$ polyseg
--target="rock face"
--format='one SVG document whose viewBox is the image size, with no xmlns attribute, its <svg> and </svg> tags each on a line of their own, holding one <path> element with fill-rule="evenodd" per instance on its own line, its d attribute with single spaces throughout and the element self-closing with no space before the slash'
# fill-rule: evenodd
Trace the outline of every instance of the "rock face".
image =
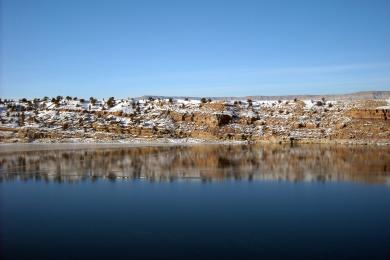
<svg viewBox="0 0 390 260">
<path fill-rule="evenodd" d="M 390 143 L 390 115 L 389 100 L 333 101 L 321 100 L 243 100 L 216 101 L 172 99 L 154 99 L 142 100 L 124 99 L 113 102 L 97 101 L 92 104 L 80 99 L 60 99 L 52 101 L 38 99 L 17 101 L 9 100 L 0 100 L 0 142 L 30 142 L 36 140 L 59 142 L 68 141 L 76 138 L 100 141 L 109 141 L 136 138 L 195 138 L 211 140 L 244 140 L 252 142 L 307 142 Z"/>
<path fill-rule="evenodd" d="M 193 120 L 197 125 L 202 125 L 210 127 L 217 127 L 225 125 L 230 123 L 232 119 L 232 116 L 227 114 L 219 113 L 212 113 L 212 114 L 201 112 L 195 114 Z"/>
<path fill-rule="evenodd" d="M 377 107 L 379 108 L 363 109 L 353 109 L 349 111 L 349 114 L 352 118 L 357 119 L 374 119 L 389 120 L 390 118 L 390 107 Z"/>
</svg>

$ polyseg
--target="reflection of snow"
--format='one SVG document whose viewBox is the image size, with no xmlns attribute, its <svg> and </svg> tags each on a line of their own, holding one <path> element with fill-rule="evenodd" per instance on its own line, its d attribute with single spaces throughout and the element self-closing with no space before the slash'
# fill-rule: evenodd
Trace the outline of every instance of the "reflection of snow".
<svg viewBox="0 0 390 260">
<path fill-rule="evenodd" d="M 155 180 L 206 179 L 210 180 L 227 179 L 248 179 L 271 180 L 304 181 L 360 181 L 370 183 L 390 183 L 390 171 L 384 166 L 390 159 L 389 147 L 377 147 L 371 150 L 364 146 L 299 146 L 292 148 L 288 145 L 197 145 L 205 141 L 194 139 L 165 139 L 165 145 L 155 146 L 145 146 L 142 139 L 135 139 L 131 144 L 123 139 L 122 144 L 112 145 L 79 145 L 71 144 L 59 146 L 53 145 L 49 146 L 29 145 L 29 149 L 8 151 L 4 149 L 0 150 L 2 161 L 2 170 L 0 176 L 0 180 L 13 179 L 17 177 L 21 179 L 38 178 L 46 180 L 65 180 L 74 181 L 97 177 L 114 179 L 118 178 Z M 192 145 L 176 146 L 183 143 Z M 299 131 L 293 134 L 300 135 Z"/>
</svg>

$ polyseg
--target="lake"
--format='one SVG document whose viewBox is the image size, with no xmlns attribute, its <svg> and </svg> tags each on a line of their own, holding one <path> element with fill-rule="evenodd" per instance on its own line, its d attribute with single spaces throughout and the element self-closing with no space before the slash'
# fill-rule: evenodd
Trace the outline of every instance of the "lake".
<svg viewBox="0 0 390 260">
<path fill-rule="evenodd" d="M 298 258 L 327 259 L 390 259 L 390 147 L 382 146 L 300 145 L 203 145 L 126 147 L 119 145 L 28 145 L 0 146 L 0 247 L 2 259 L 94 259 L 98 258 L 121 259 L 275 259 Z"/>
</svg>

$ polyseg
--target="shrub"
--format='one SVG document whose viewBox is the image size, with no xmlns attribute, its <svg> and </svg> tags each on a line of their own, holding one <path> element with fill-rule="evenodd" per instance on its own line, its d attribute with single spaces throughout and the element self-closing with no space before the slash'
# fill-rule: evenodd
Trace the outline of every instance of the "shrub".
<svg viewBox="0 0 390 260">
<path fill-rule="evenodd" d="M 19 113 L 20 117 L 19 115 L 19 121 L 18 119 L 19 126 L 24 126 L 25 116 L 24 112 L 23 111 L 20 115 Z"/>
<path fill-rule="evenodd" d="M 107 106 L 110 108 L 114 106 L 115 104 L 115 98 L 114 97 L 110 97 L 107 101 Z"/>
<path fill-rule="evenodd" d="M 95 106 L 95 105 L 97 101 L 98 100 L 93 97 L 90 97 L 90 101 L 93 106 Z"/>
<path fill-rule="evenodd" d="M 206 98 L 201 98 L 201 103 L 206 103 L 207 102 Z"/>
</svg>

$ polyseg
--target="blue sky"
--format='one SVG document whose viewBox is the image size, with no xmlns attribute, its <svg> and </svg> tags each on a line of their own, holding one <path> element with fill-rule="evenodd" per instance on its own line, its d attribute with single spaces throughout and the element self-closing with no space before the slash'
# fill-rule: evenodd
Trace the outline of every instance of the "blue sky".
<svg viewBox="0 0 390 260">
<path fill-rule="evenodd" d="M 246 1 L 242 0 L 232 1 L 179 1 L 61 0 L 1 0 L 0 61 L 0 97 L 27 97 L 64 95 L 105 97 L 109 96 L 132 97 L 146 94 L 196 96 L 221 96 L 342 93 L 366 90 L 390 90 L 390 1 L 369 0 L 365 1 L 322 0 L 300 1 Z"/>
</svg>

